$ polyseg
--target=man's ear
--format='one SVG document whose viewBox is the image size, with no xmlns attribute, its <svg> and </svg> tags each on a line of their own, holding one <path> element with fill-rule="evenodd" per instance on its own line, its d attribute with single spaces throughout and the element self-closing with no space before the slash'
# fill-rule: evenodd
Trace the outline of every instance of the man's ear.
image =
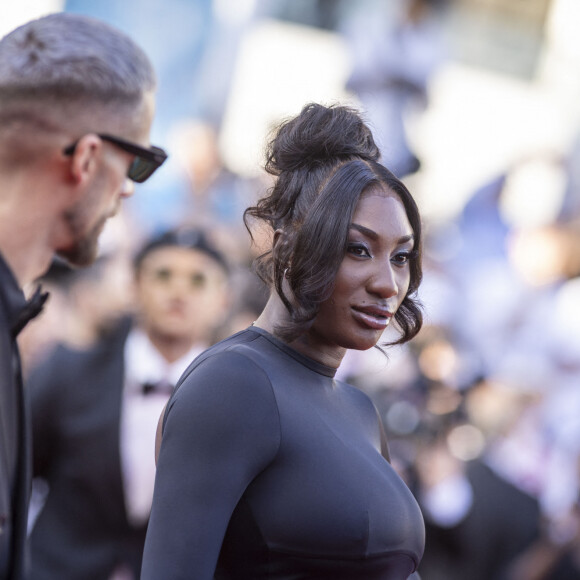
<svg viewBox="0 0 580 580">
<path fill-rule="evenodd" d="M 84 185 L 93 179 L 97 171 L 102 158 L 103 148 L 102 140 L 95 134 L 86 134 L 78 141 L 70 159 L 69 170 L 69 175 L 72 181 L 77 185 Z"/>
<path fill-rule="evenodd" d="M 133 268 L 132 276 L 130 278 L 128 286 L 128 291 L 131 297 L 131 304 L 138 304 L 139 300 L 140 300 L 139 296 L 140 288 L 141 288 L 142 274 L 141 265 L 137 268 Z"/>
</svg>

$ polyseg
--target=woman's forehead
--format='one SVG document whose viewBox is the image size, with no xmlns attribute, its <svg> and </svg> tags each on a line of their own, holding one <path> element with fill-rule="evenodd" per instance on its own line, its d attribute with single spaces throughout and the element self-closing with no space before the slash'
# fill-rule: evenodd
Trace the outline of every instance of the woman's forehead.
<svg viewBox="0 0 580 580">
<path fill-rule="evenodd" d="M 390 237 L 394 235 L 398 238 L 412 236 L 414 232 L 407 215 L 405 207 L 399 197 L 393 193 L 389 194 L 379 190 L 377 194 L 366 195 L 360 199 L 356 207 L 353 215 L 352 226 L 356 224 L 359 228 L 374 232 L 379 236 L 386 236 Z"/>
</svg>

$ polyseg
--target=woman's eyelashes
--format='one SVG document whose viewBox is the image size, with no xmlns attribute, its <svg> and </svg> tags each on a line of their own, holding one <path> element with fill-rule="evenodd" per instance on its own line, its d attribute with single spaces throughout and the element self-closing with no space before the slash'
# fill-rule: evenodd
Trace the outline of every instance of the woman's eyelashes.
<svg viewBox="0 0 580 580">
<path fill-rule="evenodd" d="M 402 252 L 399 252 L 393 256 L 393 261 L 397 264 L 402 266 L 406 266 L 410 261 L 417 257 L 419 253 L 415 250 L 406 250 Z"/>
<path fill-rule="evenodd" d="M 347 251 L 348 253 L 357 257 L 368 257 L 368 258 L 372 257 L 371 253 L 368 247 L 362 243 L 352 242 L 348 244 Z"/>
<path fill-rule="evenodd" d="M 406 251 L 397 252 L 391 260 L 395 264 L 401 266 L 407 265 L 412 258 L 416 256 L 416 252 L 413 250 L 404 250 Z"/>
<path fill-rule="evenodd" d="M 366 244 L 359 242 L 350 242 L 348 245 L 347 252 L 351 255 L 362 258 L 372 258 L 373 254 L 370 248 Z M 404 249 L 406 250 L 396 251 L 390 259 L 392 263 L 398 266 L 403 266 L 407 264 L 416 256 L 417 252 L 411 249 Z"/>
</svg>

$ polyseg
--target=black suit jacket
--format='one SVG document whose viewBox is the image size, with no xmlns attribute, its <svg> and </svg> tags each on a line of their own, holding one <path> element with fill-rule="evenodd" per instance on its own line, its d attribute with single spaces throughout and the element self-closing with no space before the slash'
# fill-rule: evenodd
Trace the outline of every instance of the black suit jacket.
<svg viewBox="0 0 580 580">
<path fill-rule="evenodd" d="M 124 321 L 119 328 L 91 350 L 82 352 L 59 346 L 51 357 L 30 376 L 29 383 L 32 410 L 34 475 L 43 477 L 49 484 L 49 494 L 30 535 L 31 580 L 106 580 L 119 562 L 124 562 L 132 568 L 138 577 L 146 528 L 135 529 L 128 523 L 124 501 L 120 451 L 120 419 L 124 374 L 124 345 L 130 326 L 129 321 Z"/>
<path fill-rule="evenodd" d="M 34 300 L 27 302 L 7 264 L 0 254 L 0 580 L 18 580 L 23 577 L 25 561 L 25 544 L 28 500 L 30 488 L 30 439 L 28 417 L 28 407 L 25 400 L 26 393 L 23 388 L 19 354 L 16 339 L 19 333 L 29 320 L 39 312 L 47 296 L 37 293 Z"/>
<path fill-rule="evenodd" d="M 423 580 L 503 580 L 509 564 L 538 538 L 540 529 L 540 508 L 536 500 L 500 477 L 485 464 L 477 459 L 467 464 L 467 476 L 472 486 L 474 495 L 472 507 L 463 520 L 453 527 L 446 528 L 436 525 L 426 517 L 426 548 L 419 570 Z"/>
</svg>

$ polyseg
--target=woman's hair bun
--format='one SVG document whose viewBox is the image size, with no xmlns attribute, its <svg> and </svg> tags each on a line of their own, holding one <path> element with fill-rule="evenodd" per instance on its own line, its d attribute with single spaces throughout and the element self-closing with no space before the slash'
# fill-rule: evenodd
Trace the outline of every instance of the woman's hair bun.
<svg viewBox="0 0 580 580">
<path fill-rule="evenodd" d="M 271 174 L 278 175 L 284 171 L 292 171 L 300 168 L 311 167 L 327 164 L 333 164 L 342 159 L 358 158 L 375 161 L 379 160 L 380 154 L 370 130 L 356 109 L 339 105 L 327 106 L 311 103 L 305 106 L 299 115 L 290 120 L 283 122 L 275 131 L 274 136 L 269 143 L 266 154 L 267 158 L 265 168 Z"/>
</svg>

